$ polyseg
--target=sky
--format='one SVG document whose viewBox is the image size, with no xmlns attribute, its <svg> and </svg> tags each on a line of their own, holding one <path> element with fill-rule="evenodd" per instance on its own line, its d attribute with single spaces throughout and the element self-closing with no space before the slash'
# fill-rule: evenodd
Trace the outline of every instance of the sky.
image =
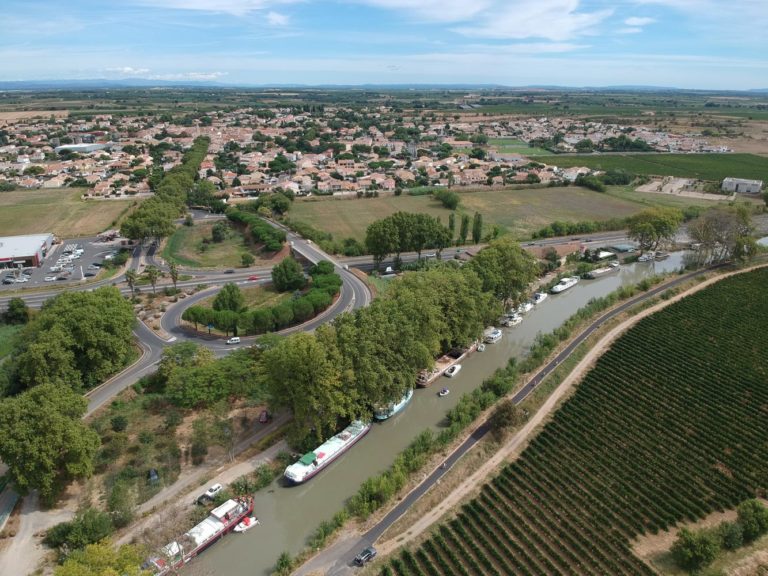
<svg viewBox="0 0 768 576">
<path fill-rule="evenodd" d="M 697 89 L 768 89 L 768 0 L 153 0 L 0 0 L 0 80 L 114 79 L 135 78 L 178 81 L 212 81 L 233 85 L 328 84 L 473 84 L 587 86 L 645 85 Z"/>
</svg>

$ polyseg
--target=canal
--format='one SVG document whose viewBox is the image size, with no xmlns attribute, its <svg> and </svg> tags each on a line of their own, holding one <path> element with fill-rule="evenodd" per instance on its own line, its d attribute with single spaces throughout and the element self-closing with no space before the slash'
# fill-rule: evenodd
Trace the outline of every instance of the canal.
<svg viewBox="0 0 768 576">
<path fill-rule="evenodd" d="M 194 561 L 195 573 L 226 574 L 230 576 L 263 576 L 269 574 L 281 552 L 286 551 L 294 555 L 303 549 L 307 539 L 321 521 L 330 520 L 366 479 L 388 468 L 396 456 L 422 431 L 428 428 L 439 430 L 448 409 L 456 405 L 461 395 L 477 387 L 498 368 L 505 366 L 511 356 L 522 357 L 532 344 L 537 334 L 551 332 L 591 299 L 607 295 L 624 285 L 632 285 L 651 275 L 676 270 L 682 266 L 682 252 L 678 252 L 661 262 L 638 263 L 622 266 L 618 272 L 595 280 L 581 280 L 577 285 L 563 293 L 550 296 L 527 314 L 521 324 L 513 328 L 504 328 L 504 339 L 463 360 L 463 369 L 455 378 L 439 380 L 426 389 L 417 389 L 409 406 L 394 418 L 374 425 L 368 435 L 339 460 L 306 484 L 293 487 L 284 487 L 281 478 L 255 496 L 255 511 L 262 524 L 245 533 L 229 535 Z M 450 387 L 450 395 L 440 398 L 436 392 L 444 386 Z"/>
</svg>

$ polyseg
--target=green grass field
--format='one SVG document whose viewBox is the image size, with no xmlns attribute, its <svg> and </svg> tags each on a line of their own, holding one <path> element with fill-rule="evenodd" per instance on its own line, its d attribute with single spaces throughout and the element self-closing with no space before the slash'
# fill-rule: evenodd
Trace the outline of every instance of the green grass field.
<svg viewBox="0 0 768 576">
<path fill-rule="evenodd" d="M 726 279 L 646 318 L 618 339 L 589 372 L 577 389 L 526 447 L 522 454 L 453 514 L 416 550 L 405 550 L 391 559 L 380 575 L 407 576 L 421 574 L 542 574 L 650 576 L 657 573 L 634 554 L 631 545 L 634 538 L 705 517 L 712 512 L 732 509 L 743 501 L 763 494 L 768 486 L 766 430 L 768 426 L 768 381 L 763 354 L 768 342 L 768 299 L 762 298 L 768 270 L 764 269 Z"/>
<path fill-rule="evenodd" d="M 768 181 L 768 158 L 750 154 L 603 154 L 597 155 L 560 156 L 543 159 L 546 163 L 560 167 L 585 166 L 595 169 L 624 169 L 634 174 L 685 177 L 716 181 L 729 177 L 735 177 Z"/>
<path fill-rule="evenodd" d="M 458 211 L 472 216 L 476 211 L 482 214 L 485 228 L 490 229 L 494 224 L 522 239 L 530 237 L 531 233 L 557 220 L 568 221 L 600 220 L 629 216 L 651 205 L 670 205 L 680 207 L 690 205 L 710 205 L 714 203 L 700 200 L 678 203 L 678 198 L 670 198 L 657 194 L 640 194 L 619 187 L 607 194 L 597 193 L 581 187 L 559 187 L 515 190 L 485 190 L 473 192 L 461 192 L 461 202 Z M 398 211 L 426 213 L 439 218 L 447 225 L 449 211 L 429 196 L 404 196 L 388 196 L 379 198 L 346 200 L 328 199 L 305 201 L 297 200 L 291 208 L 290 217 L 331 233 L 338 239 L 352 237 L 363 241 L 367 225 Z M 461 220 L 457 217 L 457 230 Z"/>
<path fill-rule="evenodd" d="M 253 309 L 261 307 L 271 307 L 276 305 L 285 300 L 290 299 L 292 295 L 290 292 L 282 293 L 277 292 L 271 285 L 265 286 L 254 285 L 256 286 L 242 287 L 241 291 L 244 297 L 247 309 Z M 216 296 L 212 296 L 199 302 L 199 305 L 205 307 L 211 307 Z"/>
<path fill-rule="evenodd" d="M 0 361 L 11 352 L 13 337 L 21 330 L 22 326 L 0 324 Z"/>
<path fill-rule="evenodd" d="M 162 252 L 164 258 L 169 261 L 173 260 L 181 265 L 198 268 L 217 267 L 236 267 L 242 265 L 242 255 L 248 253 L 252 254 L 258 263 L 258 258 L 245 243 L 242 233 L 232 229 L 230 236 L 222 242 L 216 243 L 208 243 L 206 250 L 202 249 L 204 239 L 210 239 L 214 222 L 205 222 L 191 227 L 185 226 L 179 227 L 173 235 L 169 237 Z"/>
<path fill-rule="evenodd" d="M 3 235 L 18 235 L 51 232 L 62 238 L 68 238 L 95 235 L 105 230 L 116 226 L 117 221 L 139 200 L 81 200 L 82 189 L 68 189 L 32 190 L 18 190 L 0 193 L 0 230 Z"/>
<path fill-rule="evenodd" d="M 547 156 L 555 155 L 553 153 L 545 149 L 536 147 L 531 147 L 523 141 L 517 139 L 501 138 L 489 140 L 489 146 L 495 149 L 502 154 L 518 154 L 528 156 L 528 155 Z"/>
</svg>

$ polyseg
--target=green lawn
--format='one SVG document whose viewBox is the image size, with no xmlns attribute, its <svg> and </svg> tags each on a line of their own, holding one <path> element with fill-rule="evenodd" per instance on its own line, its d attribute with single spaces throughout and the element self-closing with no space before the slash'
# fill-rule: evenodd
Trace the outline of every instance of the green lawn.
<svg viewBox="0 0 768 576">
<path fill-rule="evenodd" d="M 116 227 L 119 220 L 138 200 L 81 200 L 82 189 L 18 190 L 0 193 L 0 229 L 3 235 L 18 235 L 51 232 L 62 238 L 69 238 L 83 236 L 91 236 L 110 228 Z"/>
<path fill-rule="evenodd" d="M 278 293 L 271 285 L 265 286 L 256 285 L 240 289 L 244 297 L 247 309 L 253 309 L 263 307 L 270 307 L 275 306 L 281 302 L 288 299 L 293 295 L 290 292 Z M 212 307 L 215 296 L 210 297 L 200 301 L 199 305 L 205 307 Z"/>
<path fill-rule="evenodd" d="M 729 177 L 735 177 L 768 181 L 768 158 L 750 154 L 612 154 L 590 155 L 560 155 L 556 157 L 543 159 L 546 163 L 560 167 L 584 166 L 596 169 L 623 169 L 635 174 L 684 177 L 716 181 Z"/>
<path fill-rule="evenodd" d="M 13 337 L 21 330 L 22 326 L 0 324 L 0 360 L 6 357 L 12 350 Z"/>
<path fill-rule="evenodd" d="M 521 140 L 505 138 L 497 138 L 489 140 L 489 146 L 495 149 L 502 154 L 518 154 L 526 156 L 530 155 L 545 156 L 555 155 L 548 150 L 536 147 L 531 147 Z"/>
<path fill-rule="evenodd" d="M 519 238 L 528 238 L 532 233 L 556 220 L 567 221 L 601 220 L 632 215 L 650 205 L 676 205 L 673 200 L 657 194 L 639 194 L 619 188 L 607 194 L 597 193 L 581 187 L 558 187 L 515 190 L 484 190 L 472 192 L 461 192 L 461 202 L 458 211 L 472 216 L 476 211 L 481 213 L 486 230 L 495 224 Z M 370 223 L 399 211 L 426 213 L 440 218 L 447 225 L 449 211 L 429 196 L 403 196 L 398 197 L 390 196 L 377 198 L 348 200 L 328 199 L 294 202 L 290 214 L 292 219 L 306 222 L 317 228 L 332 233 L 338 240 L 349 236 L 363 241 L 366 228 Z M 683 205 L 711 205 L 707 201 L 693 200 Z M 459 228 L 459 216 L 455 227 Z"/>
<path fill-rule="evenodd" d="M 242 265 L 242 255 L 248 253 L 259 259 L 245 242 L 243 234 L 233 229 L 228 238 L 221 242 L 204 244 L 202 240 L 211 238 L 211 233 L 214 223 L 210 221 L 192 226 L 181 226 L 176 231 L 167 241 L 162 253 L 164 258 L 169 261 L 174 260 L 180 265 L 198 268 L 217 267 L 234 267 Z"/>
</svg>

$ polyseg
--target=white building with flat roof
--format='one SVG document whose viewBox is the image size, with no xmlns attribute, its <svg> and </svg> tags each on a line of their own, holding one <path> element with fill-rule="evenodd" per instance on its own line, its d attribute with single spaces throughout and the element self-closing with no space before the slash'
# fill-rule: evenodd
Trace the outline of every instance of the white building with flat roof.
<svg viewBox="0 0 768 576">
<path fill-rule="evenodd" d="M 5 268 L 11 268 L 20 266 L 31 267 L 35 267 L 40 266 L 49 252 L 54 239 L 53 234 L 48 233 L 44 234 L 0 237 L 0 267 Z"/>
<path fill-rule="evenodd" d="M 763 181 L 759 180 L 752 180 L 728 177 L 723 180 L 722 186 L 722 190 L 726 192 L 733 193 L 758 194 L 761 192 L 763 185 Z"/>
</svg>

